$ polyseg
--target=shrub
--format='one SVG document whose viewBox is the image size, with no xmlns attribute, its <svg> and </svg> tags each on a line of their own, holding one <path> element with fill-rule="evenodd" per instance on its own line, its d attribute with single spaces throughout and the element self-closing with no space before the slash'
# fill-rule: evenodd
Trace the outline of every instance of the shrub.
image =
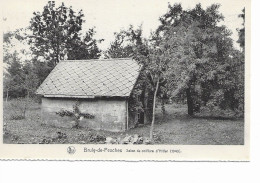
<svg viewBox="0 0 260 183">
<path fill-rule="evenodd" d="M 73 105 L 73 111 L 63 110 L 65 109 L 59 110 L 61 111 L 56 112 L 56 114 L 62 117 L 67 116 L 74 118 L 76 123 L 73 128 L 79 128 L 79 122 L 81 118 L 92 119 L 94 118 L 94 115 L 87 113 L 81 113 L 79 107 L 80 104 L 79 101 L 75 101 L 77 102 Z"/>
</svg>

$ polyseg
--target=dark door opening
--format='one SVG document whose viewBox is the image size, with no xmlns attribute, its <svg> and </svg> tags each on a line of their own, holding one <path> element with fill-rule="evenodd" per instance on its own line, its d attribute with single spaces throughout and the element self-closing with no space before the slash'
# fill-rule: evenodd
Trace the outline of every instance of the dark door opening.
<svg viewBox="0 0 260 183">
<path fill-rule="evenodd" d="M 140 111 L 139 110 L 137 116 L 138 114 L 138 124 L 144 124 L 144 112 Z"/>
</svg>

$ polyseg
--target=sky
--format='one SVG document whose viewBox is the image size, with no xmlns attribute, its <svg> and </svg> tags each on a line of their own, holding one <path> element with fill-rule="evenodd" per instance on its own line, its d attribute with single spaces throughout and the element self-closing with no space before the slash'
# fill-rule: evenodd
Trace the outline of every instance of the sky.
<svg viewBox="0 0 260 183">
<path fill-rule="evenodd" d="M 76 11 L 83 10 L 85 22 L 83 26 L 83 31 L 96 26 L 96 34 L 95 38 L 100 39 L 106 39 L 99 45 L 102 50 L 104 50 L 109 47 L 114 38 L 114 32 L 118 32 L 122 29 L 127 29 L 131 23 L 135 28 L 142 24 L 144 37 L 148 38 L 151 31 L 153 31 L 159 26 L 159 17 L 166 13 L 168 8 L 168 2 L 172 5 L 175 3 L 181 3 L 184 9 L 192 9 L 197 3 L 201 3 L 204 8 L 214 3 L 218 3 L 221 4 L 220 12 L 225 16 L 225 21 L 222 23 L 227 26 L 233 33 L 232 37 L 234 41 L 234 45 L 238 48 L 238 45 L 235 43 L 238 38 L 236 29 L 241 27 L 242 19 L 238 17 L 245 4 L 245 0 L 170 0 L 62 0 L 56 0 L 56 6 L 59 6 L 63 1 L 66 6 L 71 6 Z M 38 11 L 42 12 L 43 8 L 47 3 L 49 1 L 43 0 L 7 0 L 2 3 L 2 17 L 7 20 L 3 22 L 2 31 L 12 31 L 18 28 L 22 28 L 28 26 L 34 11 Z"/>
</svg>

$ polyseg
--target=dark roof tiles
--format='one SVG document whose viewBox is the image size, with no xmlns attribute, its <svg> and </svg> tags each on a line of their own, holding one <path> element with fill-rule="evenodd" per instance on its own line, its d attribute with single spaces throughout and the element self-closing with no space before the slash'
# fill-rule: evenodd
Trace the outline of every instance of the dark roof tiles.
<svg viewBox="0 0 260 183">
<path fill-rule="evenodd" d="M 130 94 L 138 77 L 140 70 L 140 65 L 135 61 L 131 59 L 107 59 L 103 60 L 77 60 L 63 61 L 58 64 L 49 75 L 41 85 L 35 93 L 47 96 L 68 97 L 75 97 L 79 96 L 83 97 L 88 98 L 88 96 L 103 96 L 110 97 L 115 96 L 126 97 L 130 96 Z"/>
</svg>

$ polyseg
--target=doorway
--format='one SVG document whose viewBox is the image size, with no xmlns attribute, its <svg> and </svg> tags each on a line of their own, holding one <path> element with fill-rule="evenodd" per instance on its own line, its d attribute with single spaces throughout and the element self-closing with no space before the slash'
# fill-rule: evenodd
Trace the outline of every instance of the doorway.
<svg viewBox="0 0 260 183">
<path fill-rule="evenodd" d="M 138 122 L 138 124 L 144 124 L 144 112 L 140 110 L 139 110 L 137 114 Z"/>
</svg>

